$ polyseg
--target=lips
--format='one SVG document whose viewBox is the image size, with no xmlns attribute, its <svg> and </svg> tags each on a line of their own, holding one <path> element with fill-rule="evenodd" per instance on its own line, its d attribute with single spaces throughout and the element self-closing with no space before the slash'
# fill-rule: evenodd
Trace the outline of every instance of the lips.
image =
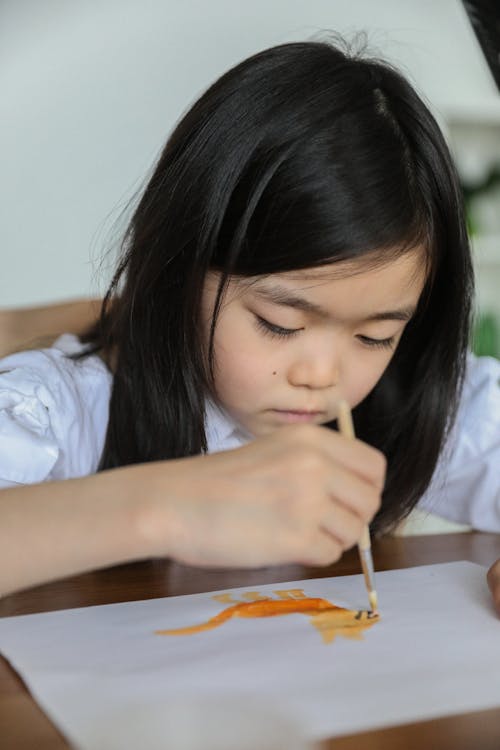
<svg viewBox="0 0 500 750">
<path fill-rule="evenodd" d="M 280 414 L 299 414 L 308 415 L 313 418 L 319 414 L 324 414 L 324 411 L 320 411 L 319 409 L 273 409 L 273 411 L 277 411 Z"/>
<path fill-rule="evenodd" d="M 315 422 L 319 419 L 324 418 L 324 412 L 318 411 L 308 411 L 302 410 L 298 411 L 284 410 L 279 410 L 276 409 L 272 410 L 278 420 L 282 422 Z"/>
</svg>

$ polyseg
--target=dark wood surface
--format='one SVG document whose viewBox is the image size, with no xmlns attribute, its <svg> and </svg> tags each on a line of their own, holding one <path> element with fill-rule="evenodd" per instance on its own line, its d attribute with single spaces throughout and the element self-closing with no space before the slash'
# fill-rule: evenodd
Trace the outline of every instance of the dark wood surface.
<svg viewBox="0 0 500 750">
<path fill-rule="evenodd" d="M 124 601 L 204 592 L 241 586 L 254 586 L 285 581 L 359 573 L 358 552 L 354 549 L 344 555 L 341 561 L 327 568 L 306 568 L 299 566 L 287 566 L 254 570 L 215 570 L 195 569 L 159 560 L 120 566 L 55 582 L 27 590 L 0 600 L 0 616 L 9 616 Z M 500 705 L 496 709 L 404 725 L 330 740 L 323 745 L 332 750 L 483 750 L 500 750 Z M 415 537 L 386 537 L 373 543 L 375 570 L 385 570 L 457 560 L 468 560 L 488 566 L 500 556 L 500 535 L 473 532 Z M 66 741 L 33 700 L 22 681 L 0 656 L 0 747 L 4 750 L 23 750 L 31 747 L 39 750 L 68 748 Z"/>
</svg>

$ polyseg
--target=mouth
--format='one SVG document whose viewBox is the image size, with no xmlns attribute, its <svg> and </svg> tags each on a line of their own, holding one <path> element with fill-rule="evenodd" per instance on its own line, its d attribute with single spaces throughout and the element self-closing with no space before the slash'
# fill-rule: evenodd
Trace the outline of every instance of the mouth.
<svg viewBox="0 0 500 750">
<path fill-rule="evenodd" d="M 274 409 L 271 411 L 279 417 L 282 420 L 286 422 L 305 422 L 316 421 L 319 417 L 324 416 L 325 412 L 321 411 L 292 410 L 282 410 Z"/>
</svg>

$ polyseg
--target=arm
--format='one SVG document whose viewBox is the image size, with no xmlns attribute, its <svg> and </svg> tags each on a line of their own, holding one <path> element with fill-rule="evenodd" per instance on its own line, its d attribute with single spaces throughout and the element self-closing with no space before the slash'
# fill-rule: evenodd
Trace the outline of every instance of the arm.
<svg viewBox="0 0 500 750">
<path fill-rule="evenodd" d="M 112 471 L 77 479 L 22 486 L 0 490 L 0 597 L 15 590 L 99 567 L 147 557 L 150 553 L 146 539 L 141 532 L 141 512 L 145 510 L 144 502 L 140 504 L 143 467 Z"/>
<path fill-rule="evenodd" d="M 96 321 L 99 315 L 101 303 L 101 299 L 85 299 L 64 303 L 37 307 L 0 310 L 0 357 L 12 352 L 29 346 L 30 342 L 41 337 L 49 337 L 53 340 L 63 333 L 73 333 L 77 335 L 82 332 Z"/>
<path fill-rule="evenodd" d="M 7 488 L 0 491 L 0 594 L 80 572 L 127 561 L 166 556 L 186 564 L 201 566 L 232 566 L 253 567 L 294 562 L 316 565 L 330 564 L 359 539 L 364 525 L 372 518 L 379 506 L 386 468 L 382 454 L 359 441 L 350 441 L 324 427 L 289 426 L 237 449 L 211 454 L 110 470 L 88 477 Z"/>
</svg>

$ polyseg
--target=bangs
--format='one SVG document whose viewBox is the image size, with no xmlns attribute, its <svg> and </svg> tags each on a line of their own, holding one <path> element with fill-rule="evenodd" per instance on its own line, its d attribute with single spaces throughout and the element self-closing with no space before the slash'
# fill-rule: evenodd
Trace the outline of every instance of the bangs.
<svg viewBox="0 0 500 750">
<path fill-rule="evenodd" d="M 257 184 L 246 174 L 231 197 L 221 229 L 211 267 L 228 275 L 252 276 L 321 267 L 330 264 L 332 279 L 355 274 L 381 267 L 408 252 L 421 250 L 426 276 L 430 281 L 435 276 L 439 262 L 439 242 L 434 230 L 435 225 L 432 207 L 416 199 L 416 192 L 409 189 L 406 171 L 395 167 L 389 189 L 378 187 L 376 192 L 365 187 L 370 181 L 354 177 L 345 178 L 329 169 L 320 154 L 316 165 L 311 158 L 290 159 L 269 175 L 263 175 Z M 387 165 L 377 164 L 382 159 L 379 155 L 372 159 L 372 173 L 386 169 Z"/>
</svg>

